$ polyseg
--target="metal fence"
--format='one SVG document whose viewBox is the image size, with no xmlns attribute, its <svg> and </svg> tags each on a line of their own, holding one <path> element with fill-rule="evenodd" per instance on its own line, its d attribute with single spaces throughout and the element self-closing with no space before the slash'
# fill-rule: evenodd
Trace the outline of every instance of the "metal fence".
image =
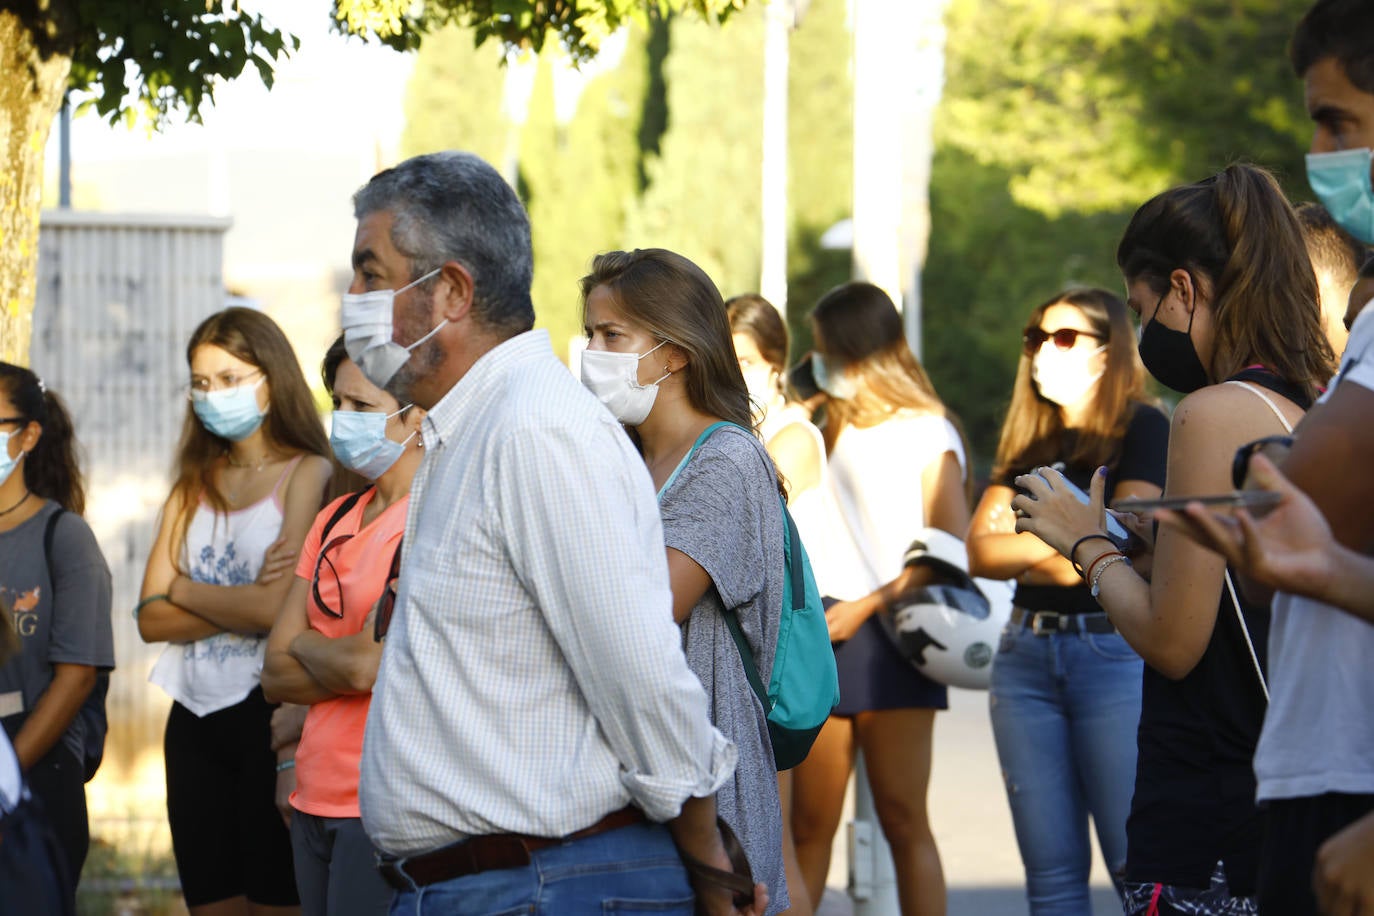
<svg viewBox="0 0 1374 916">
<path fill-rule="evenodd" d="M 184 347 L 198 321 L 223 306 L 222 241 L 230 220 L 192 216 L 151 216 L 52 211 L 42 215 L 31 367 L 67 402 L 83 452 L 87 483 L 87 517 L 112 570 L 114 591 L 114 629 L 117 669 L 112 677 L 108 703 L 110 730 L 103 767 L 89 790 L 94 835 L 159 832 L 165 819 L 161 766 L 161 734 L 169 701 L 145 679 L 161 647 L 142 644 L 132 617 L 159 510 L 170 483 L 170 465 L 187 404 L 180 391 L 187 377 Z"/>
</svg>

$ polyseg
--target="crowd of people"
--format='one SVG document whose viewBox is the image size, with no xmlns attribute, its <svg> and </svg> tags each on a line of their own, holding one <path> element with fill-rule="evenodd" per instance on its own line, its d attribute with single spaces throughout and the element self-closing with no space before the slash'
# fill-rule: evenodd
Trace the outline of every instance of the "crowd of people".
<svg viewBox="0 0 1374 916">
<path fill-rule="evenodd" d="M 861 750 L 905 915 L 943 914 L 946 885 L 927 809 L 935 719 L 949 689 L 916 665 L 883 622 L 941 576 L 907 551 L 929 529 L 966 541 L 969 574 L 1015 582 L 1014 605 L 991 664 L 990 713 L 1032 914 L 1089 914 L 1090 821 L 1126 914 L 1350 914 L 1374 911 L 1374 678 L 1364 654 L 1374 646 L 1374 529 L 1356 470 L 1374 453 L 1374 319 L 1361 311 L 1374 296 L 1374 11 L 1358 0 L 1319 0 L 1298 25 L 1291 54 L 1317 128 L 1307 164 L 1319 205 L 1293 206 L 1267 171 L 1243 163 L 1154 196 L 1132 215 L 1116 251 L 1126 299 L 1102 289 L 1062 289 L 1031 310 L 990 478 L 978 492 L 965 434 L 905 341 L 900 313 L 881 288 L 853 281 L 826 293 L 809 312 L 813 350 L 794 354 L 778 309 L 752 293 L 727 300 L 696 263 L 662 248 L 599 253 L 579 286 L 587 345 L 573 376 L 534 326 L 529 220 L 514 190 L 482 159 L 457 151 L 416 157 L 377 175 L 354 196 L 353 275 L 321 374 L 334 408 L 327 435 L 290 342 L 267 315 L 233 306 L 204 319 L 186 345 L 186 417 L 134 617 L 143 640 L 167 644 L 149 676 L 173 700 L 165 731 L 167 814 L 181 888 L 191 914 L 816 913 L 848 780 Z M 84 783 L 98 765 L 113 652 L 110 574 L 88 524 L 73 424 L 63 401 L 32 371 L 0 362 L 0 875 L 0 909 L 70 914 L 89 839 Z M 781 495 L 805 543 L 831 639 L 841 696 L 801 764 L 780 772 L 763 684 L 784 648 L 784 602 L 793 556 Z M 1147 375 L 1180 397 L 1169 416 L 1147 390 Z"/>
</svg>

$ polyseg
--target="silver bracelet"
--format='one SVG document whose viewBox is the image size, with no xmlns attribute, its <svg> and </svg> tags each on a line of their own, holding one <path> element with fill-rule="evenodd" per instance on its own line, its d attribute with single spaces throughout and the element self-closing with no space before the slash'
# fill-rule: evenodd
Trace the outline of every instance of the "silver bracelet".
<svg viewBox="0 0 1374 916">
<path fill-rule="evenodd" d="M 1096 599 L 1100 593 L 1100 581 L 1106 569 L 1119 562 L 1125 562 L 1129 567 L 1131 564 L 1129 558 L 1121 554 L 1116 555 L 1105 558 L 1097 569 L 1093 576 L 1091 587 L 1091 596 Z"/>
</svg>

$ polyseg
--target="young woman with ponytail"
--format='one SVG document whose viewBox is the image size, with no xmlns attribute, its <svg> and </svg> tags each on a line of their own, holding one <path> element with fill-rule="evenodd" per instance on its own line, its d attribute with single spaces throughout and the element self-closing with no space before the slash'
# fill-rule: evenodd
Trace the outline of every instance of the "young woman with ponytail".
<svg viewBox="0 0 1374 916">
<path fill-rule="evenodd" d="M 169 642 L 149 677 L 173 698 L 165 738 L 168 817 L 183 894 L 191 915 L 295 913 L 298 903 L 288 831 L 274 803 L 279 778 L 293 777 L 289 753 L 278 760 L 269 743 L 269 722 L 274 707 L 265 700 L 260 683 L 267 638 L 291 584 L 295 558 L 319 508 L 329 475 L 328 442 L 295 354 L 281 329 L 266 315 L 246 308 L 229 308 L 205 318 L 187 343 L 188 401 L 172 491 L 162 511 L 158 533 L 147 563 L 136 619 L 143 640 Z"/>
<path fill-rule="evenodd" d="M 1269 608 L 1245 601 L 1221 558 L 1173 530 L 1161 529 L 1153 545 L 1152 573 L 1147 580 L 1104 536 L 1102 470 L 1093 476 L 1089 506 L 1067 493 L 1057 472 L 1044 468 L 1015 480 L 1027 493 L 1013 499 L 1018 531 L 1031 531 L 1085 570 L 1098 601 L 1118 630 L 1145 661 L 1135 789 L 1127 830 L 1126 913 L 1253 914 L 1261 832 L 1251 763 L 1268 699 L 1265 670 Z M 1333 369 L 1333 358 L 1321 326 L 1315 279 L 1295 216 L 1271 175 L 1253 166 L 1235 165 L 1204 181 L 1163 192 L 1136 211 L 1118 248 L 1117 259 L 1127 285 L 1129 307 L 1141 316 L 1140 356 L 1155 379 L 1184 395 L 1173 415 L 1168 453 L 1166 497 L 1212 494 L 1233 490 L 1232 459 L 1240 445 L 1293 428 Z"/>
<path fill-rule="evenodd" d="M 9 607 L 20 644 L 19 653 L 0 668 L 0 715 L 30 789 L 40 801 L 60 840 L 67 862 L 65 891 L 71 903 L 89 843 L 83 756 L 84 724 L 78 713 L 101 672 L 114 667 L 110 573 L 93 533 L 83 518 L 84 493 L 71 420 L 59 398 L 30 370 L 0 361 L 0 607 Z"/>
</svg>

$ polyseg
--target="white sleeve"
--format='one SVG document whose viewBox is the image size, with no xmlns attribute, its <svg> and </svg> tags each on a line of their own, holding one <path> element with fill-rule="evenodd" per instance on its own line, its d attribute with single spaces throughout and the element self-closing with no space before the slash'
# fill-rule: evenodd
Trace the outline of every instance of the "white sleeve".
<svg viewBox="0 0 1374 916">
<path fill-rule="evenodd" d="M 1325 401 L 1340 383 L 1352 382 L 1366 388 L 1374 390 L 1374 308 L 1367 308 L 1360 313 L 1352 326 L 1347 345 L 1341 360 L 1340 368 L 1320 400 Z"/>
</svg>

